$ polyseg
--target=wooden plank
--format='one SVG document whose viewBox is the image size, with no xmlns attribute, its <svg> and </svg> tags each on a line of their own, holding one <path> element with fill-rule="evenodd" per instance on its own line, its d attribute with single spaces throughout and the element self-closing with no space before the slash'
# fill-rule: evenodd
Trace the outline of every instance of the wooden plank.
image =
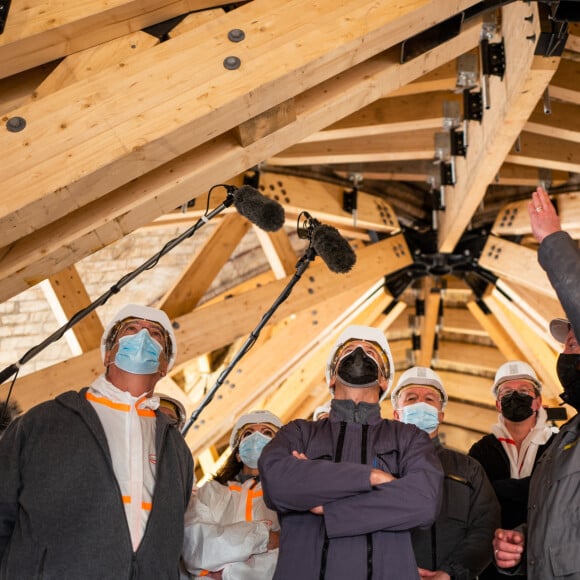
<svg viewBox="0 0 580 580">
<path fill-rule="evenodd" d="M 129 32 L 142 29 L 194 10 L 199 10 L 221 4 L 214 0 L 166 0 L 162 2 L 151 0 L 112 0 L 106 3 L 98 0 L 85 0 L 81 2 L 60 2 L 56 3 L 45 0 L 30 4 L 21 0 L 13 0 L 4 32 L 0 37 L 0 77 L 6 77 L 125 35 Z"/>
<path fill-rule="evenodd" d="M 329 141 L 367 136 L 399 133 L 412 130 L 435 129 L 441 129 L 443 125 L 443 106 L 446 101 L 462 103 L 462 96 L 446 91 L 440 91 L 431 93 L 426 93 L 381 99 L 369 105 L 341 120 L 320 132 L 314 133 L 301 142 Z"/>
<path fill-rule="evenodd" d="M 365 162 L 396 161 L 430 159 L 434 159 L 434 142 L 432 129 L 422 129 L 393 134 L 355 137 L 346 140 L 342 138 L 334 140 L 308 142 L 297 144 L 273 157 L 268 161 L 274 165 L 287 166 L 317 164 L 331 164 Z"/>
<path fill-rule="evenodd" d="M 245 150 L 239 147 L 234 137 L 227 134 L 176 159 L 102 198 L 73 212 L 69 215 L 0 250 L 2 268 L 16 268 L 18 274 L 9 275 L 5 270 L 0 276 L 0 299 L 14 295 L 56 271 L 97 250 L 156 218 L 163 212 L 169 212 L 186 201 L 200 195 L 213 185 L 236 175 L 312 132 L 322 128 L 381 96 L 391 88 L 404 85 L 445 61 L 461 54 L 479 42 L 480 22 L 472 21 L 460 35 L 403 65 L 399 61 L 399 52 L 394 50 L 364 62 L 299 96 L 301 112 L 296 124 Z"/>
<path fill-rule="evenodd" d="M 515 146 L 512 147 L 505 159 L 509 162 L 529 166 L 577 173 L 580 172 L 580 143 L 557 139 L 541 135 L 524 132 L 520 135 L 517 151 Z"/>
<path fill-rule="evenodd" d="M 436 332 L 436 328 L 439 321 L 439 308 L 441 301 L 441 293 L 439 288 L 426 287 L 425 306 L 425 314 L 421 322 L 420 334 L 421 338 L 421 350 L 418 357 L 418 364 L 421 366 L 431 367 L 434 354 L 434 343 Z"/>
<path fill-rule="evenodd" d="M 284 228 L 281 229 L 276 232 L 266 232 L 255 226 L 254 231 L 266 255 L 268 261 L 277 279 L 282 278 L 290 274 L 295 270 L 297 259 L 297 255 L 293 248 L 288 235 Z"/>
<path fill-rule="evenodd" d="M 469 344 L 457 341 L 442 341 L 439 346 L 438 358 L 434 361 L 434 365 L 438 368 L 471 374 L 479 374 L 493 376 L 500 365 L 505 362 L 505 358 L 497 348 L 493 347 L 474 344 Z"/>
<path fill-rule="evenodd" d="M 544 113 L 544 106 L 543 102 L 538 104 L 524 128 L 525 132 L 541 135 L 546 137 L 555 138 L 580 143 L 580 105 L 551 100 L 549 114 Z"/>
<path fill-rule="evenodd" d="M 459 157 L 455 159 L 456 182 L 454 187 L 446 187 L 446 210 L 438 212 L 439 226 L 438 246 L 441 252 L 452 252 L 484 196 L 488 186 L 500 168 L 515 140 L 519 135 L 558 66 L 559 58 L 534 57 L 534 45 L 526 37 L 539 32 L 539 20 L 537 16 L 537 6 L 515 3 L 502 7 L 502 32 L 505 44 L 506 70 L 503 82 L 497 77 L 491 77 L 489 95 L 491 107 L 485 111 L 482 124 L 469 123 L 469 146 L 465 158 Z M 528 18 L 531 9 L 535 16 L 532 23 Z"/>
<path fill-rule="evenodd" d="M 192 311 L 206 292 L 223 266 L 230 258 L 232 253 L 250 228 L 250 223 L 235 212 L 224 217 L 204 243 L 197 251 L 194 257 L 156 307 L 165 311 L 170 318 L 175 318 Z"/>
<path fill-rule="evenodd" d="M 52 276 L 48 280 L 65 318 L 60 324 L 64 324 L 76 314 L 91 304 L 91 300 L 81 279 L 76 268 L 71 266 Z M 93 311 L 71 328 L 82 351 L 86 352 L 99 347 L 104 328 L 97 314 Z"/>
<path fill-rule="evenodd" d="M 218 18 L 223 31 L 217 36 L 213 26 L 186 33 L 157 46 L 154 59 L 129 58 L 121 69 L 109 69 L 17 111 L 28 123 L 22 133 L 0 133 L 0 147 L 9 153 L 0 170 L 0 177 L 9 193 L 0 209 L 0 225 L 4 229 L 7 241 L 62 217 L 72 199 L 77 207 L 83 205 L 221 134 L 284 101 L 391 47 L 405 38 L 472 4 L 476 0 L 457 0 L 442 7 L 435 0 L 422 0 L 402 5 L 395 0 L 388 0 L 379 6 L 372 0 L 346 0 L 338 5 L 332 0 L 322 0 L 314 19 L 309 0 L 276 1 L 283 9 L 279 18 L 272 19 L 273 0 L 256 0 Z M 238 44 L 237 48 L 245 64 L 237 73 L 224 68 L 222 61 L 232 53 L 225 31 L 241 26 L 252 41 Z M 269 67 L 264 64 L 276 59 L 279 52 L 285 56 L 286 67 Z M 21 218 L 17 221 L 8 217 L 17 207 Z M 13 162 L 20 170 L 2 173 L 4 166 L 13 168 Z M 34 171 L 34 180 L 29 179 L 29 170 Z M 51 201 L 51 212 L 45 211 Z M 118 99 L 120 94 L 131 98 Z"/>
<path fill-rule="evenodd" d="M 481 325 L 487 332 L 497 347 L 502 353 L 507 360 L 524 360 L 524 354 L 519 347 L 517 343 L 504 327 L 490 309 L 484 311 L 481 305 L 473 301 L 468 303 L 468 307 L 473 316 L 479 321 Z"/>
<path fill-rule="evenodd" d="M 38 87 L 32 96 L 32 100 L 37 100 L 73 84 L 81 79 L 85 79 L 114 65 L 122 67 L 124 60 L 139 52 L 146 50 L 159 44 L 159 40 L 155 37 L 142 31 L 137 31 L 70 55 L 61 61 L 52 72 Z"/>
<path fill-rule="evenodd" d="M 490 235 L 481 253 L 478 262 L 480 266 L 489 270 L 498 276 L 527 287 L 546 296 L 553 298 L 555 294 L 545 272 L 537 262 L 537 253 L 533 250 L 495 236 Z"/>
<path fill-rule="evenodd" d="M 570 59 L 563 59 L 550 85 L 550 95 L 554 98 L 578 105 L 580 105 L 580 93 L 578 81 L 580 74 L 580 62 Z"/>
<path fill-rule="evenodd" d="M 501 167 L 498 174 L 493 182 L 499 185 L 507 185 L 526 186 L 534 189 L 540 182 L 540 175 L 538 170 L 534 168 L 507 163 L 504 163 Z M 569 173 L 560 171 L 552 171 L 552 182 L 553 186 L 564 185 L 569 179 Z"/>
</svg>

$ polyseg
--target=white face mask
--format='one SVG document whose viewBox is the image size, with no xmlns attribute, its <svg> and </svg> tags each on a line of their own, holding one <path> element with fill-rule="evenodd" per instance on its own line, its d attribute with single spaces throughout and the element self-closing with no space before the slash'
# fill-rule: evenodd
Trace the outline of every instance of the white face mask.
<svg viewBox="0 0 580 580">
<path fill-rule="evenodd" d="M 258 431 L 256 431 L 242 440 L 239 445 L 238 451 L 241 461 L 248 467 L 254 469 L 258 467 L 258 460 L 265 446 L 271 441 L 271 437 L 266 436 Z"/>
<path fill-rule="evenodd" d="M 401 420 L 402 422 L 414 425 L 420 429 L 430 434 L 435 431 L 439 423 L 439 413 L 437 409 L 431 405 L 423 402 L 419 402 L 404 407 L 400 410 Z"/>
<path fill-rule="evenodd" d="M 129 373 L 143 375 L 148 374 L 152 374 L 158 371 L 160 362 L 160 355 L 163 349 L 162 345 L 153 339 L 145 328 L 136 334 L 120 337 L 118 344 L 118 349 L 115 355 L 115 365 L 119 368 Z"/>
</svg>

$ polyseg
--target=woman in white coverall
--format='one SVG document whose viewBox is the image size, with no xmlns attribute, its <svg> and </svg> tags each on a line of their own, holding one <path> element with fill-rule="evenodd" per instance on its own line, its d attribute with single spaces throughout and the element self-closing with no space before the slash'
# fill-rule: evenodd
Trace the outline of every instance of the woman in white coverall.
<svg viewBox="0 0 580 580">
<path fill-rule="evenodd" d="M 222 580 L 269 580 L 273 577 L 278 555 L 279 524 L 276 513 L 265 506 L 257 465 L 261 451 L 282 425 L 280 419 L 269 411 L 257 410 L 240 417 L 233 428 L 230 439 L 231 455 L 225 464 L 212 479 L 198 489 L 191 502 L 185 517 L 185 537 L 183 555 L 184 564 L 194 578 L 208 578 Z"/>
</svg>

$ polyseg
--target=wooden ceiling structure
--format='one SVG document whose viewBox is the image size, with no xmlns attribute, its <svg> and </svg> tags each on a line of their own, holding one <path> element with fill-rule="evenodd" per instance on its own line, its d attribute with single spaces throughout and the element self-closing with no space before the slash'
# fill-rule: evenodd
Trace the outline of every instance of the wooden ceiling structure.
<svg viewBox="0 0 580 580">
<path fill-rule="evenodd" d="M 41 2 L 10 1 L 0 10 L 0 130 L 2 198 L 0 204 L 0 301 L 10 300 L 42 281 L 49 280 L 68 319 L 92 303 L 75 264 L 143 228 L 172 221 L 193 224 L 204 214 L 208 189 L 217 184 L 250 184 L 285 207 L 286 227 L 274 233 L 261 232 L 231 208 L 212 219 L 211 232 L 187 266 L 169 282 L 164 297 L 154 303 L 174 320 L 179 346 L 177 365 L 162 385 L 194 411 L 209 389 L 190 388 L 184 376 L 205 364 L 217 378 L 291 282 L 304 249 L 294 239 L 302 211 L 338 229 L 356 251 L 357 261 L 351 272 L 336 274 L 318 257 L 270 316 L 254 346 L 235 366 L 186 436 L 202 475 L 213 471 L 237 415 L 253 408 L 268 407 L 285 421 L 308 416 L 329 397 L 322 372 L 331 343 L 348 322 L 383 328 L 390 341 L 398 374 L 413 363 L 431 366 L 443 377 L 450 397 L 443 431 L 447 444 L 463 450 L 489 430 L 497 416 L 489 391 L 496 368 L 508 359 L 529 360 L 544 383 L 544 404 L 557 407 L 559 386 L 554 367 L 559 347 L 547 333 L 548 321 L 563 312 L 538 262 L 525 207 L 531 191 L 540 183 L 550 187 L 566 230 L 580 236 L 580 28 L 573 17 L 580 9 L 577 2 L 441 0 L 258 0 L 226 4 L 210 0 Z M 72 327 L 84 354 L 17 379 L 15 397 L 25 408 L 89 381 L 102 370 L 98 344 L 104 327 L 96 309 Z M 245 235 L 259 239 L 263 274 L 241 280 L 208 301 L 207 290 Z M 213 190 L 210 210 L 222 202 Z"/>
</svg>

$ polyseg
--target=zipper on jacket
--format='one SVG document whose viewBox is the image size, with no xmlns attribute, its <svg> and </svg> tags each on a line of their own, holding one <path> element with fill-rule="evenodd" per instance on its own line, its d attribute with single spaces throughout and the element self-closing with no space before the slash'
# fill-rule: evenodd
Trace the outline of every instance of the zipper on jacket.
<svg viewBox="0 0 580 580">
<path fill-rule="evenodd" d="M 373 539 L 371 533 L 366 533 L 367 553 L 367 580 L 371 580 L 373 573 Z M 366 465 L 367 463 L 367 451 L 368 429 L 368 424 L 363 424 L 362 428 L 361 451 L 361 464 Z"/>
<path fill-rule="evenodd" d="M 347 422 L 341 422 L 339 435 L 337 445 L 335 456 L 333 462 L 337 463 L 341 460 L 344 443 Z M 325 537 L 321 557 L 321 563 L 320 572 L 319 576 L 320 580 L 324 580 L 326 571 L 328 551 L 329 539 L 325 529 Z"/>
</svg>

